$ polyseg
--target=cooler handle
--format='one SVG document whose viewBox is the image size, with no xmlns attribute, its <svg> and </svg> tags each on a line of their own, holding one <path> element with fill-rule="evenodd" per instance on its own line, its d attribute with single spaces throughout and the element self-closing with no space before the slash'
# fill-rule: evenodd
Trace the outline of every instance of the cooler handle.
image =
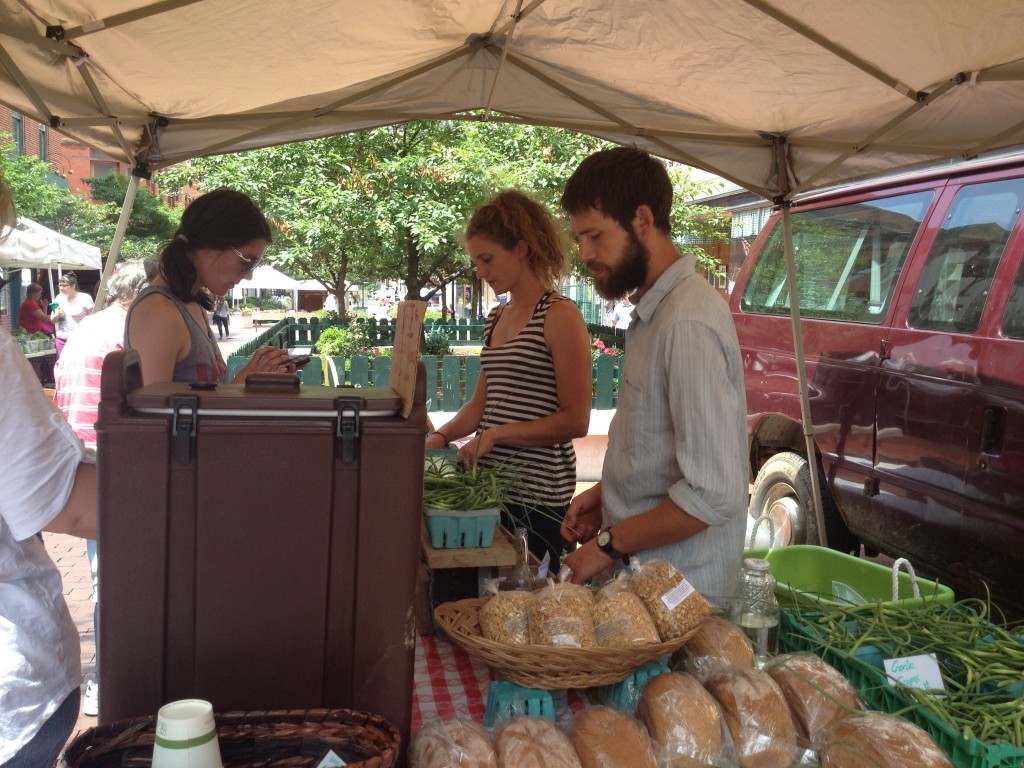
<svg viewBox="0 0 1024 768">
<path fill-rule="evenodd" d="M 252 373 L 246 377 L 244 383 L 245 392 L 260 393 L 292 392 L 297 393 L 301 391 L 301 380 L 297 374 Z"/>
</svg>

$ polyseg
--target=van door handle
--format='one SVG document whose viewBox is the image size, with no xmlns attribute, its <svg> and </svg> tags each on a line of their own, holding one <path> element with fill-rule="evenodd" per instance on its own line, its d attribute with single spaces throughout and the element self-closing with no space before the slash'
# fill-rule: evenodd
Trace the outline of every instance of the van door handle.
<svg viewBox="0 0 1024 768">
<path fill-rule="evenodd" d="M 982 422 L 981 436 L 979 448 L 980 452 L 989 454 L 998 452 L 1002 445 L 1006 411 L 1003 407 L 987 406 L 984 412 Z"/>
</svg>

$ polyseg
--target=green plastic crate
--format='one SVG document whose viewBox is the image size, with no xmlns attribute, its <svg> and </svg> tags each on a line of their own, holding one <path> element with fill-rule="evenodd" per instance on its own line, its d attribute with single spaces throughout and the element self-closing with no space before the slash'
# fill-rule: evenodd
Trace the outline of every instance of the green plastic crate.
<svg viewBox="0 0 1024 768">
<path fill-rule="evenodd" d="M 930 601 L 951 605 L 955 597 L 952 589 L 937 582 L 917 577 L 921 598 L 913 598 L 911 575 L 901 570 L 898 576 L 899 598 L 893 601 L 892 586 L 892 568 L 824 547 L 809 545 L 793 545 L 769 550 L 756 550 L 745 552 L 744 557 L 756 557 L 766 559 L 771 565 L 770 572 L 777 580 L 776 594 L 782 605 L 806 604 L 807 597 L 816 601 L 826 609 L 830 606 L 848 607 L 850 603 L 834 596 L 833 581 L 840 582 L 856 592 L 870 603 L 880 602 L 908 608 L 919 607 Z"/>
<path fill-rule="evenodd" d="M 962 734 L 918 705 L 917 701 L 905 695 L 891 685 L 882 665 L 883 653 L 875 646 L 862 646 L 852 655 L 833 647 L 826 647 L 822 636 L 814 626 L 801 619 L 797 613 L 784 609 L 781 615 L 780 638 L 780 651 L 784 653 L 807 651 L 816 653 L 845 676 L 857 690 L 867 708 L 892 714 L 899 713 L 906 719 L 928 732 L 957 768 L 1022 768 L 1024 764 L 1024 750 L 1009 743 L 987 743 L 973 737 L 966 740 Z"/>
</svg>

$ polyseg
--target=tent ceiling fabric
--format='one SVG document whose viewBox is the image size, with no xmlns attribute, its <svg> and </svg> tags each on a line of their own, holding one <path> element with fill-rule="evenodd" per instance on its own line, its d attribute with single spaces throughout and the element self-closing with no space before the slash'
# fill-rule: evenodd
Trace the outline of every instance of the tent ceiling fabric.
<svg viewBox="0 0 1024 768">
<path fill-rule="evenodd" d="M 447 118 L 469 114 L 577 129 L 711 171 L 767 197 L 826 186 L 880 171 L 980 153 L 1024 143 L 1024 10 L 1018 0 L 756 0 L 621 0 L 591 4 L 570 0 L 383 0 L 167 0 L 148 4 L 139 0 L 0 0 L 0 101 L 117 158 L 158 168 L 196 156 L 242 150 L 422 118 Z M 779 174 L 782 136 L 787 173 Z M 62 31 L 46 39 L 47 24 Z"/>
</svg>

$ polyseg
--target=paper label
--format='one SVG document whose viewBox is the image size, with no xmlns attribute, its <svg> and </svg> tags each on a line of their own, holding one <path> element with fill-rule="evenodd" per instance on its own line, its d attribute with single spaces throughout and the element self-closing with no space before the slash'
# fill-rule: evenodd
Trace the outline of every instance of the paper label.
<svg viewBox="0 0 1024 768">
<path fill-rule="evenodd" d="M 346 766 L 347 764 L 344 760 L 337 755 L 333 750 L 329 750 L 317 767 L 318 768 L 336 768 L 339 766 Z"/>
<path fill-rule="evenodd" d="M 936 656 L 932 653 L 912 656 L 889 659 L 883 659 L 885 670 L 890 679 L 908 687 L 924 690 L 944 690 L 944 684 Z"/>
<path fill-rule="evenodd" d="M 694 588 L 684 577 L 680 582 L 667 592 L 662 595 L 661 599 L 668 611 L 671 611 L 696 591 Z"/>
<path fill-rule="evenodd" d="M 595 637 L 599 645 L 606 645 L 612 639 L 626 634 L 629 628 L 629 622 L 627 618 L 623 616 L 614 616 L 599 624 L 595 625 Z"/>
</svg>

